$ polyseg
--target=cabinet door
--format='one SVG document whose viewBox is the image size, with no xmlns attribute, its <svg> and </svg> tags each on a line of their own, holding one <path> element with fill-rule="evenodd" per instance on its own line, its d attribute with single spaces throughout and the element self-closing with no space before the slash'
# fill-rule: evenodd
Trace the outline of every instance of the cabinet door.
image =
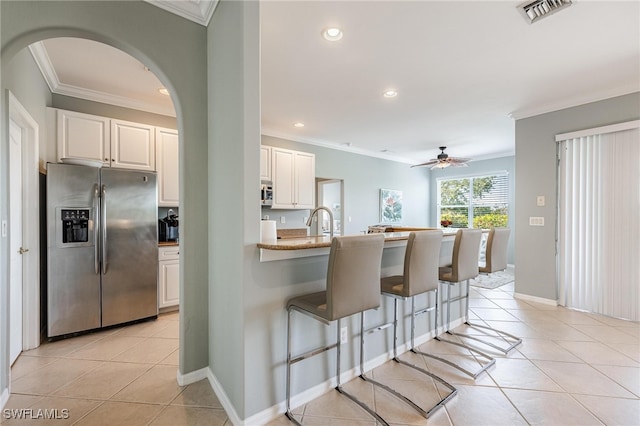
<svg viewBox="0 0 640 426">
<path fill-rule="evenodd" d="M 267 146 L 261 146 L 260 151 L 260 179 L 270 181 L 272 180 L 271 161 L 271 147 Z"/>
<path fill-rule="evenodd" d="M 153 126 L 119 120 L 111 120 L 111 166 L 121 168 L 151 171 L 155 171 L 155 130 Z"/>
<path fill-rule="evenodd" d="M 57 110 L 57 139 L 58 161 L 64 158 L 69 158 L 90 159 L 105 162 L 105 166 L 109 164 L 110 152 L 110 130 L 108 118 L 70 111 Z"/>
<path fill-rule="evenodd" d="M 158 205 L 163 206 L 174 207 L 179 205 L 179 143 L 178 132 L 172 129 L 156 128 L 156 167 L 158 174 Z"/>
<path fill-rule="evenodd" d="M 159 296 L 160 298 L 158 307 L 162 308 L 179 305 L 179 273 L 180 269 L 179 260 L 171 260 L 159 262 Z"/>
<path fill-rule="evenodd" d="M 272 150 L 272 168 L 273 190 L 273 201 L 272 208 L 293 209 L 294 205 L 294 151 L 273 147 Z"/>
<path fill-rule="evenodd" d="M 300 209 L 311 209 L 315 208 L 315 155 L 309 153 L 297 152 L 295 155 L 295 186 L 294 190 L 295 196 L 295 208 Z"/>
</svg>

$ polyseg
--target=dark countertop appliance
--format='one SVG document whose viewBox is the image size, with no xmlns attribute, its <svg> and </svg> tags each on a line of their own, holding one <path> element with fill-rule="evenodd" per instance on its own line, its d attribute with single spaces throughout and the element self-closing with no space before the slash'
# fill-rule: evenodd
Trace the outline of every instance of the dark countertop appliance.
<svg viewBox="0 0 640 426">
<path fill-rule="evenodd" d="M 159 220 L 158 226 L 159 238 L 158 238 L 160 242 L 170 242 L 178 241 L 179 235 L 179 224 L 178 217 L 171 208 L 169 210 L 165 218 Z"/>
</svg>

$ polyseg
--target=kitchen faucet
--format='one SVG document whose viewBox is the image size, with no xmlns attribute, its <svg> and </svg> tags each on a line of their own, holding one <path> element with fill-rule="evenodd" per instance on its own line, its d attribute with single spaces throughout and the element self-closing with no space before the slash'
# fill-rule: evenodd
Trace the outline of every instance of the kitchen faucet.
<svg viewBox="0 0 640 426">
<path fill-rule="evenodd" d="M 320 210 L 324 210 L 329 214 L 330 226 L 330 238 L 333 238 L 334 233 L 334 229 L 333 216 L 332 211 L 328 208 L 324 206 L 319 206 L 312 211 L 307 221 L 306 226 L 311 226 L 312 224 L 313 216 Z"/>
</svg>

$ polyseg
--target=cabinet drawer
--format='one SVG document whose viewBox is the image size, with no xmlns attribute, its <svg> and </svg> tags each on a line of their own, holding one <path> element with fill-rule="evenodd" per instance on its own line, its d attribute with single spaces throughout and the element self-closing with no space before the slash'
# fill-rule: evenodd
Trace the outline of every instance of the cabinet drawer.
<svg viewBox="0 0 640 426">
<path fill-rule="evenodd" d="M 160 247 L 158 251 L 159 255 L 159 261 L 172 260 L 178 260 L 179 258 L 179 246 L 172 246 L 170 247 Z"/>
</svg>

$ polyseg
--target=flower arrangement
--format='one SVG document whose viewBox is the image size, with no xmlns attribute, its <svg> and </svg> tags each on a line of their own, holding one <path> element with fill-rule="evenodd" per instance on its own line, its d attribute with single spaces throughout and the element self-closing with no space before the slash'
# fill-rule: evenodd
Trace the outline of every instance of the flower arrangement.
<svg viewBox="0 0 640 426">
<path fill-rule="evenodd" d="M 440 221 L 441 226 L 446 228 L 447 227 L 452 225 L 454 223 L 450 220 L 447 220 L 445 219 Z"/>
</svg>

